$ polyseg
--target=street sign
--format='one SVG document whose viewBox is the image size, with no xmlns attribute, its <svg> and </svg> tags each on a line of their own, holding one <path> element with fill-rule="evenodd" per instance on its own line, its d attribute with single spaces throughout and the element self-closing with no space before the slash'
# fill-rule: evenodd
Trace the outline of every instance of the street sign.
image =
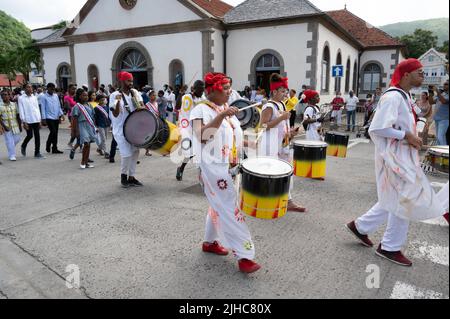
<svg viewBox="0 0 450 319">
<path fill-rule="evenodd" d="M 336 65 L 332 67 L 332 77 L 343 77 L 344 75 L 344 66 L 342 65 Z"/>
</svg>

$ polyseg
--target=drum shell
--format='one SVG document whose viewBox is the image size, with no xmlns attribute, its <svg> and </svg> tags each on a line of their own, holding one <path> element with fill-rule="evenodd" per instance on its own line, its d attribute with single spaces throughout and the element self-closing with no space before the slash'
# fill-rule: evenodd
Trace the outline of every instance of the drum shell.
<svg viewBox="0 0 450 319">
<path fill-rule="evenodd" d="M 339 133 L 333 132 L 327 132 L 325 138 L 325 142 L 328 144 L 327 155 L 330 156 L 342 158 L 346 158 L 347 156 L 347 152 L 349 141 L 350 136 L 346 134 Z"/>
<path fill-rule="evenodd" d="M 287 208 L 289 197 L 289 191 L 292 174 L 275 176 L 261 176 L 245 169 L 242 170 L 240 197 L 240 211 L 243 213 L 256 218 L 263 219 L 275 219 L 283 217 L 287 212 Z"/>
<path fill-rule="evenodd" d="M 326 175 L 326 163 L 327 145 L 321 146 L 312 146 L 300 144 L 294 144 L 294 175 L 298 177 L 309 178 L 324 178 Z"/>
<path fill-rule="evenodd" d="M 139 109 L 130 114 L 130 115 L 125 122 L 124 127 L 124 135 L 127 141 L 132 145 L 138 148 L 150 149 L 162 155 L 166 155 L 170 154 L 172 149 L 180 140 L 180 133 L 178 128 L 173 124 L 160 118 L 150 111 L 143 109 Z M 154 122 L 146 124 L 155 126 L 154 131 L 149 133 L 147 137 L 143 138 L 141 143 L 138 143 L 131 141 L 127 133 L 127 129 L 128 125 L 132 125 L 132 121 L 134 121 L 139 112 L 146 112 L 146 114 L 151 116 L 147 118 Z M 141 126 L 142 126 L 142 122 L 138 122 Z"/>
<path fill-rule="evenodd" d="M 241 124 L 241 129 L 245 130 L 253 128 L 254 129 L 258 129 L 260 126 L 261 115 L 261 111 L 258 107 L 254 107 L 241 112 L 237 116 Z M 248 106 L 253 105 L 250 101 L 242 99 L 233 102 L 230 106 L 233 106 L 238 108 L 241 109 Z"/>
<path fill-rule="evenodd" d="M 449 153 L 447 152 L 441 152 L 438 150 L 434 149 L 430 149 L 427 154 L 426 157 L 427 161 L 429 162 L 432 167 L 438 171 L 449 174 Z"/>
</svg>

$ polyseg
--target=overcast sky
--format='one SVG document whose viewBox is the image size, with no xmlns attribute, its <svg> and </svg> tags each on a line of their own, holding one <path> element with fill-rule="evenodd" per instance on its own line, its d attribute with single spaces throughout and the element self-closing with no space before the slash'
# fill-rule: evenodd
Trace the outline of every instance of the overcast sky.
<svg viewBox="0 0 450 319">
<path fill-rule="evenodd" d="M 312 3 L 322 10 L 326 10 L 343 9 L 346 3 L 349 10 L 373 25 L 378 26 L 399 22 L 436 18 L 445 17 L 449 17 L 449 4 L 448 0 L 429 0 L 425 1 L 421 0 L 311 0 Z M 72 20 L 87 0 L 37 0 L 0 0 L 0 9 L 11 15 L 17 19 L 23 22 L 31 29 L 43 27 L 51 25 L 63 20 Z M 235 6 L 245 1 L 241 0 L 224 0 L 228 3 Z M 150 0 L 139 0 L 142 1 L 152 1 Z"/>
</svg>

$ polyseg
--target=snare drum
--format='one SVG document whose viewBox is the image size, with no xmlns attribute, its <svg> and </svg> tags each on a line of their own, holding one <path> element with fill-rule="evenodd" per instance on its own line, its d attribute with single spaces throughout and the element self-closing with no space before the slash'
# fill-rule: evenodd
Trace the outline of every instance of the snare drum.
<svg viewBox="0 0 450 319">
<path fill-rule="evenodd" d="M 349 142 L 349 136 L 350 135 L 336 132 L 328 132 L 325 137 L 325 142 L 328 144 L 327 155 L 330 156 L 338 157 L 342 158 L 346 158 L 347 154 L 347 150 Z"/>
<path fill-rule="evenodd" d="M 181 135 L 178 128 L 173 124 L 158 117 L 152 112 L 145 109 L 139 109 L 130 114 L 124 124 L 124 136 L 129 143 L 137 148 L 150 149 L 162 155 L 167 155 L 171 153 L 173 147 L 178 144 Z"/>
<path fill-rule="evenodd" d="M 324 178 L 326 175 L 326 164 L 327 144 L 323 142 L 315 141 L 296 141 L 294 144 L 294 175 L 300 177 L 317 179 L 315 178 Z"/>
<path fill-rule="evenodd" d="M 438 147 L 429 149 L 429 150 L 426 156 L 426 159 L 430 164 L 433 168 L 440 172 L 447 173 L 448 175 L 449 171 L 449 146 L 440 146 Z"/>
<path fill-rule="evenodd" d="M 272 158 L 261 157 L 245 160 L 242 164 L 242 173 L 240 193 L 240 211 L 245 214 L 254 217 L 262 219 L 275 219 L 283 217 L 287 212 L 290 183 L 293 172 L 292 166 L 288 163 L 284 161 Z"/>
<path fill-rule="evenodd" d="M 260 125 L 261 115 L 261 111 L 258 107 L 254 107 L 241 112 L 240 112 L 236 115 L 239 120 L 241 124 L 241 128 L 244 130 L 251 128 L 256 129 L 258 129 Z M 241 99 L 242 100 L 237 100 L 233 102 L 230 106 L 232 106 L 236 107 L 240 109 L 247 107 L 254 104 L 249 101 Z"/>
</svg>

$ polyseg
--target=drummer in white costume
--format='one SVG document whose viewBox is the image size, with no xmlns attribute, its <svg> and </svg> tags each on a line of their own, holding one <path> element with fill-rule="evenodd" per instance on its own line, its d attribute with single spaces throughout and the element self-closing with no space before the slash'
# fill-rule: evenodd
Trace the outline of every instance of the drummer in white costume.
<svg viewBox="0 0 450 319">
<path fill-rule="evenodd" d="M 285 104 L 283 102 L 289 89 L 287 78 L 283 78 L 278 74 L 272 74 L 270 87 L 271 93 L 271 100 L 262 107 L 261 125 L 264 130 L 261 140 L 258 146 L 258 155 L 263 156 L 272 157 L 292 163 L 290 148 L 290 142 L 293 137 L 298 134 L 298 129 L 290 129 L 290 121 L 291 113 L 287 111 Z M 292 198 L 290 193 L 288 207 L 288 211 L 302 213 L 306 212 L 306 208 L 296 205 Z M 291 179 L 290 189 L 293 190 L 293 179 Z"/>
<path fill-rule="evenodd" d="M 304 125 L 307 125 L 306 130 L 306 140 L 311 141 L 323 141 L 319 131 L 322 125 L 323 119 L 321 116 L 319 107 L 317 105 L 320 101 L 319 93 L 313 90 L 308 90 L 304 92 L 305 97 L 304 102 L 307 103 L 304 114 Z"/>
<path fill-rule="evenodd" d="M 133 75 L 127 72 L 120 72 L 118 75 L 118 79 L 120 83 L 121 89 L 111 94 L 110 99 L 110 117 L 113 128 L 113 134 L 119 148 L 121 157 L 121 181 L 122 187 L 127 188 L 131 186 L 136 187 L 144 186 L 135 177 L 135 173 L 140 150 L 128 143 L 125 138 L 123 128 L 126 120 L 131 113 L 137 109 L 145 107 L 143 101 L 142 97 L 137 90 L 133 89 Z"/>
<path fill-rule="evenodd" d="M 193 109 L 199 104 L 207 98 L 204 96 L 205 86 L 204 81 L 198 80 L 194 84 L 192 93 L 183 96 L 182 101 L 178 124 L 182 137 L 181 147 L 183 152 L 184 159 L 182 164 L 177 170 L 176 178 L 178 181 L 182 181 L 184 171 L 186 166 L 189 162 L 194 156 L 193 150 L 192 133 L 192 126 L 190 120 L 190 115 Z"/>
<path fill-rule="evenodd" d="M 253 273 L 261 268 L 254 260 L 255 254 L 255 248 L 244 218 L 237 206 L 237 194 L 230 168 L 238 163 L 243 145 L 243 133 L 241 129 L 239 120 L 235 116 L 238 112 L 238 108 L 230 107 L 226 104 L 231 92 L 230 80 L 222 73 L 208 73 L 205 77 L 205 84 L 208 100 L 196 106 L 191 113 L 191 119 L 194 130 L 194 146 L 195 158 L 200 167 L 200 180 L 203 185 L 206 196 L 211 207 L 207 216 L 205 240 L 202 251 L 222 255 L 227 255 L 230 248 L 237 257 L 240 271 L 246 273 Z"/>
<path fill-rule="evenodd" d="M 438 196 L 432 188 L 420 165 L 419 152 L 423 141 L 418 137 L 416 129 L 416 116 L 413 103 L 409 91 L 414 87 L 420 87 L 424 80 L 423 66 L 417 59 L 409 59 L 400 63 L 397 67 L 392 78 L 391 87 L 380 100 L 377 111 L 369 130 L 371 137 L 375 144 L 375 161 L 378 192 L 378 203 L 360 218 L 346 225 L 349 230 L 367 247 L 374 246 L 367 235 L 376 231 L 381 225 L 387 221 L 387 227 L 383 239 L 376 252 L 377 255 L 403 266 L 412 266 L 412 262 L 404 256 L 401 250 L 406 241 L 410 221 L 418 221 L 431 219 L 443 215 L 446 209 L 442 200 L 445 187 Z"/>
</svg>

